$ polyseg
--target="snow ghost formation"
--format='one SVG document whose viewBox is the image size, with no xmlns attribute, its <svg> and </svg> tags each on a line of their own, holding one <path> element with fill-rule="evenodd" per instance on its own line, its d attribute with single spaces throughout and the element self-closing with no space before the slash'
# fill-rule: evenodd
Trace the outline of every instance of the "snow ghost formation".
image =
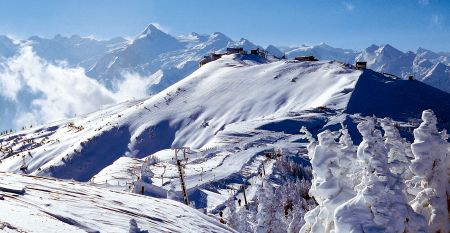
<svg viewBox="0 0 450 233">
<path fill-rule="evenodd" d="M 400 175 L 404 178 L 411 178 L 412 175 L 409 169 L 410 160 L 412 156 L 410 149 L 410 144 L 404 139 L 400 135 L 399 131 L 395 126 L 392 120 L 388 118 L 385 118 L 381 120 L 380 124 L 384 132 L 385 146 L 388 152 L 388 159 L 389 167 L 392 173 L 396 175 Z"/>
<path fill-rule="evenodd" d="M 405 232 L 449 232 L 449 228 L 447 200 L 449 192 L 449 154 L 450 148 L 446 131 L 439 132 L 436 125 L 437 121 L 433 111 L 427 109 L 422 115 L 423 122 L 414 132 L 414 143 L 410 144 L 401 137 L 396 125 L 388 118 L 382 119 L 379 123 L 384 133 L 376 127 L 375 118 L 370 117 L 359 123 L 357 127 L 363 139 L 356 149 L 346 128 L 340 130 L 340 136 L 328 130 L 318 133 L 318 143 L 309 134 L 305 133 L 306 129 L 300 130 L 313 140 L 308 149 L 314 176 L 310 192 L 319 205 L 305 214 L 305 223 L 300 232 Z"/>
<path fill-rule="evenodd" d="M 314 177 L 310 191 L 310 196 L 314 196 L 319 205 L 305 215 L 306 224 L 302 227 L 300 232 L 331 232 L 334 228 L 334 220 L 333 215 L 336 208 L 355 195 L 347 176 L 348 166 L 352 161 L 353 155 L 347 153 L 352 151 L 350 144 L 351 140 L 345 130 L 340 140 L 342 144 L 335 142 L 336 135 L 328 130 L 318 134 L 318 144 L 315 148 L 312 154 L 311 162 L 313 169 L 313 175 Z"/>
<path fill-rule="evenodd" d="M 449 181 L 450 164 L 449 157 L 449 143 L 447 142 L 448 136 L 446 131 L 438 132 L 436 125 L 437 120 L 434 114 L 431 110 L 423 111 L 422 118 L 423 121 L 419 127 L 414 130 L 415 141 L 411 146 L 414 158 L 411 162 L 410 168 L 415 177 L 407 182 L 410 186 L 407 190 L 409 194 L 416 197 L 410 202 L 415 211 L 423 215 L 427 220 L 429 227 L 428 232 L 450 232 L 450 226 L 448 204 L 448 200 L 450 192 Z"/>
</svg>

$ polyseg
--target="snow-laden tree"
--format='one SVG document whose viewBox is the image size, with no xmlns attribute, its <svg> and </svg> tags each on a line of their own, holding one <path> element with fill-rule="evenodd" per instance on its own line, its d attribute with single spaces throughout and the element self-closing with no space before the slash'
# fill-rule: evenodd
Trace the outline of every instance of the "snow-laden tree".
<svg viewBox="0 0 450 233">
<path fill-rule="evenodd" d="M 150 168 L 151 165 L 155 164 L 155 160 L 152 158 L 148 159 L 146 159 L 140 169 L 132 172 L 135 173 L 135 179 L 133 182 L 133 192 L 135 193 L 139 193 L 142 191 L 142 187 L 148 186 L 145 184 L 152 184 L 152 180 L 151 179 L 154 175 Z"/>
<path fill-rule="evenodd" d="M 420 215 L 414 212 L 408 204 L 405 196 L 403 192 L 403 184 L 401 179 L 399 179 L 390 172 L 388 164 L 388 151 L 384 145 L 381 131 L 376 129 L 373 118 L 369 118 L 360 123 L 356 126 L 364 139 L 358 147 L 357 153 L 357 157 L 363 166 L 363 174 L 361 182 L 356 188 L 357 195 L 338 207 L 334 213 L 335 233 L 364 232 L 426 232 L 426 226 L 425 219 Z"/>
<path fill-rule="evenodd" d="M 252 213 L 244 207 L 242 207 L 236 208 L 236 203 L 234 199 L 229 199 L 225 204 L 228 208 L 228 218 L 227 225 L 239 232 L 253 232 L 253 228 L 250 222 L 252 222 L 250 218 L 251 218 Z"/>
<path fill-rule="evenodd" d="M 310 142 L 309 143 L 307 146 L 308 154 L 308 155 L 310 159 L 311 159 L 313 155 L 314 149 L 316 147 L 317 143 L 315 139 L 311 133 L 309 132 L 305 126 L 302 126 L 299 132 L 304 135 L 302 137 Z"/>
<path fill-rule="evenodd" d="M 275 195 L 274 189 L 271 184 L 264 178 L 263 185 L 258 192 L 258 204 L 256 217 L 257 223 L 255 233 L 263 233 L 270 232 L 275 233 L 280 232 L 286 232 L 287 225 L 282 221 L 281 216 L 283 211 L 283 207 L 281 206 L 281 202 L 276 200 Z"/>
<path fill-rule="evenodd" d="M 390 170 L 393 174 L 400 175 L 404 179 L 411 179 L 412 175 L 409 169 L 410 159 L 408 156 L 408 152 L 407 148 L 411 146 L 406 140 L 401 137 L 399 132 L 390 118 L 385 118 L 380 121 L 381 126 L 384 131 L 384 139 L 385 146 L 388 152 L 388 161 Z"/>
<path fill-rule="evenodd" d="M 308 181 L 303 179 L 299 180 L 293 180 L 291 179 L 286 181 L 286 184 L 278 189 L 277 190 L 276 200 L 281 200 L 283 207 L 284 216 L 282 217 L 287 227 L 286 232 L 294 233 L 298 233 L 301 228 L 305 223 L 304 218 L 305 213 L 310 209 L 314 208 L 315 204 L 312 198 L 309 197 L 308 192 L 312 184 Z"/>
<path fill-rule="evenodd" d="M 252 228 L 248 221 L 248 219 L 245 212 L 244 211 L 245 208 L 236 208 L 237 204 L 236 203 L 236 199 L 232 198 L 227 201 L 226 201 L 225 205 L 227 208 L 227 225 L 239 232 L 252 232 Z"/>
<path fill-rule="evenodd" d="M 314 209 L 308 212 L 305 216 L 305 225 L 301 228 L 300 232 L 332 232 L 334 229 L 334 212 L 337 207 L 354 196 L 355 194 L 348 181 L 346 171 L 352 159 L 346 157 L 342 150 L 342 145 L 336 142 L 336 135 L 328 130 L 318 134 L 318 144 L 315 148 L 311 158 L 311 162 L 313 170 L 313 180 L 309 195 L 313 196 L 319 205 Z M 342 138 L 343 145 L 351 146 L 348 138 Z"/>
<path fill-rule="evenodd" d="M 450 225 L 448 204 L 449 194 L 449 174 L 450 170 L 449 161 L 449 143 L 447 142 L 448 136 L 446 131 L 439 132 L 436 125 L 437 119 L 432 110 L 427 110 L 422 113 L 422 122 L 418 128 L 414 130 L 414 135 L 415 139 L 411 146 L 414 157 L 411 163 L 410 168 L 414 175 L 412 179 L 407 182 L 409 186 L 408 192 L 416 197 L 410 203 L 415 210 L 425 216 L 428 222 L 428 228 L 429 232 L 450 232 Z"/>
<path fill-rule="evenodd" d="M 357 147 L 354 145 L 350 135 L 347 128 L 342 125 L 342 127 L 340 131 L 341 135 L 339 138 L 340 149 L 339 158 L 339 162 L 341 182 L 345 183 L 348 188 L 354 189 L 356 185 L 360 183 L 361 171 L 359 162 L 356 158 Z"/>
<path fill-rule="evenodd" d="M 178 196 L 176 192 L 176 188 L 174 183 L 173 180 L 170 180 L 170 183 L 169 188 L 167 192 L 167 199 L 174 200 L 178 200 Z"/>
</svg>

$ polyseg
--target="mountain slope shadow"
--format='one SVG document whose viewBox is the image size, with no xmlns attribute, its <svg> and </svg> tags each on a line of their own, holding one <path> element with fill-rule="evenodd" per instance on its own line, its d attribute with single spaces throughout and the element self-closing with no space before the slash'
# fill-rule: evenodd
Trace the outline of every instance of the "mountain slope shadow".
<svg viewBox="0 0 450 233">
<path fill-rule="evenodd" d="M 406 120 L 412 118 L 420 118 L 422 111 L 426 109 L 432 109 L 435 113 L 443 126 L 448 126 L 450 121 L 450 94 L 415 80 L 396 80 L 386 77 L 379 73 L 369 70 L 365 70 L 360 77 L 349 101 L 345 112 L 350 113 L 360 113 L 366 116 L 374 115 L 378 117 L 390 117 L 397 120 Z"/>
<path fill-rule="evenodd" d="M 115 127 L 108 131 L 106 131 L 85 143 L 81 151 L 76 151 L 60 165 L 50 167 L 50 172 L 52 177 L 67 179 L 74 179 L 78 181 L 87 181 L 99 172 L 105 167 L 110 165 L 127 151 L 127 146 L 131 137 L 128 127 L 124 126 L 119 128 Z"/>
</svg>

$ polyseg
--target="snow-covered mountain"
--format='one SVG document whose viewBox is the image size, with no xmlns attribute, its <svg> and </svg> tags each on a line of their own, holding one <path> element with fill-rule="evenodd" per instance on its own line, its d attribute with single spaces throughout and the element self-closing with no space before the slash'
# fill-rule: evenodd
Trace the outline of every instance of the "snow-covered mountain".
<svg viewBox="0 0 450 233">
<path fill-rule="evenodd" d="M 5 59 L 10 57 L 16 54 L 18 50 L 19 45 L 17 44 L 11 39 L 9 37 L 0 35 L 0 62 Z"/>
<path fill-rule="evenodd" d="M 354 62 L 357 52 L 349 49 L 345 49 L 335 48 L 328 45 L 324 43 L 317 45 L 303 45 L 299 47 L 281 47 L 283 51 L 289 58 L 293 58 L 297 56 L 305 56 L 312 55 L 319 59 L 330 60 L 336 60 L 352 64 Z"/>
<path fill-rule="evenodd" d="M 174 36 L 167 33 L 150 24 L 144 31 L 129 41 L 119 37 L 109 40 L 101 40 L 77 36 L 66 37 L 58 35 L 53 38 L 43 38 L 35 36 L 25 40 L 14 41 L 4 36 L 0 37 L 0 87 L 7 91 L 0 92 L 0 102 L 3 108 L 9 110 L 0 112 L 0 129 L 20 128 L 26 125 L 49 122 L 96 110 L 102 106 L 157 93 L 172 85 L 196 70 L 201 59 L 210 52 L 224 52 L 227 47 L 243 47 L 247 50 L 261 47 L 244 38 L 235 41 L 219 32 L 208 35 L 193 33 L 188 35 Z M 449 92 L 449 53 L 437 53 L 421 48 L 416 53 L 400 51 L 389 45 L 378 46 L 374 45 L 360 52 L 346 49 L 335 48 L 323 43 L 315 46 L 304 45 L 299 47 L 276 47 L 271 45 L 266 48 L 269 55 L 280 57 L 284 55 L 291 58 L 300 55 L 313 55 L 322 60 L 336 60 L 352 64 L 357 60 L 367 60 L 369 68 L 376 71 L 390 73 L 403 78 L 413 74 L 416 79 L 445 91 Z M 71 98 L 67 95 L 62 98 L 51 97 L 51 89 L 63 89 L 67 90 L 72 88 L 73 95 L 84 98 Z M 81 91 L 87 82 L 91 83 L 93 93 L 104 93 L 93 102 Z M 65 106 L 57 114 L 50 109 L 57 105 Z M 48 81 L 52 88 L 35 87 Z M 57 101 L 61 103 L 49 103 Z"/>
<path fill-rule="evenodd" d="M 57 63 L 63 61 L 72 67 L 80 66 L 84 68 L 87 75 L 101 82 L 110 90 L 117 89 L 119 84 L 124 78 L 124 74 L 135 73 L 150 79 L 147 83 L 148 94 L 155 94 L 193 72 L 197 67 L 198 61 L 204 56 L 211 52 L 223 51 L 228 47 L 242 47 L 246 50 L 257 48 L 264 48 L 244 38 L 234 41 L 222 33 L 217 32 L 210 35 L 202 35 L 195 33 L 182 36 L 172 36 L 151 24 L 133 39 L 129 41 L 119 37 L 108 40 L 99 40 L 77 36 L 66 37 L 58 35 L 50 39 L 34 36 L 22 41 L 31 45 L 38 56 L 50 62 Z M 437 53 L 421 48 L 414 52 L 403 52 L 389 45 L 372 45 L 360 52 L 349 49 L 334 48 L 324 43 L 316 45 L 304 45 L 297 47 L 276 47 L 271 45 L 266 48 L 269 54 L 279 57 L 285 55 L 291 58 L 304 55 L 311 55 L 324 60 L 337 60 L 351 64 L 360 60 L 367 61 L 369 68 L 381 72 L 391 73 L 403 78 L 413 74 L 418 80 L 423 80 L 429 84 L 448 92 L 449 86 L 436 86 L 445 84 L 449 78 L 448 73 L 442 72 L 442 69 L 433 69 L 435 65 L 440 63 L 448 67 L 450 63 L 450 54 L 442 52 Z M 9 38 L 2 36 L 0 40 L 0 57 L 10 57 L 17 54 L 19 45 L 13 43 Z M 424 78 L 432 71 L 435 81 L 431 82 Z M 158 75 L 151 75 L 158 72 Z"/>
<path fill-rule="evenodd" d="M 98 40 L 91 38 L 86 38 L 75 35 L 69 37 L 65 37 L 57 34 L 54 38 L 49 39 L 36 36 L 31 37 L 24 42 L 31 44 L 34 52 L 40 57 L 50 62 L 56 63 L 62 61 L 73 67 L 80 66 L 87 70 L 91 68 L 103 55 L 109 52 L 122 47 L 126 45 L 127 41 L 120 37 L 115 38 L 108 40 Z"/>
<path fill-rule="evenodd" d="M 418 49 L 415 53 L 410 51 L 406 52 L 401 51 L 388 44 L 380 45 L 372 45 L 360 52 L 346 49 L 334 48 L 323 43 L 322 44 L 311 46 L 305 45 L 298 47 L 280 47 L 287 56 L 291 58 L 297 56 L 312 55 L 320 59 L 333 60 L 341 61 L 352 64 L 357 61 L 366 61 L 369 68 L 379 72 L 385 72 L 406 79 L 412 74 L 416 79 L 447 92 L 450 92 L 450 87 L 448 84 L 450 77 L 448 71 L 450 64 L 450 56 L 445 53 L 437 53 L 421 48 Z M 440 69 L 434 69 L 436 65 Z M 433 75 L 433 78 L 426 78 Z"/>
<path fill-rule="evenodd" d="M 331 61 L 301 62 L 293 60 L 271 61 L 255 55 L 225 55 L 219 60 L 206 64 L 182 80 L 153 96 L 108 107 L 100 111 L 66 120 L 28 129 L 1 137 L 0 171 L 70 179 L 113 190 L 140 192 L 153 197 L 169 196 L 182 202 L 181 188 L 175 159 L 182 160 L 188 199 L 193 207 L 206 210 L 209 214 L 217 216 L 220 211 L 229 212 L 231 208 L 242 209 L 243 202 L 238 205 L 235 200 L 244 200 L 243 185 L 251 214 L 263 213 L 261 198 L 273 198 L 275 204 L 276 194 L 268 194 L 263 187 L 278 187 L 301 178 L 310 179 L 306 149 L 307 144 L 298 130 L 303 126 L 308 127 L 314 136 L 327 129 L 335 130 L 345 126 L 356 143 L 362 140 L 355 125 L 363 120 L 363 116 L 392 117 L 405 136 L 411 137 L 411 128 L 416 127 L 423 109 L 433 109 L 440 120 L 439 126 L 448 128 L 450 120 L 450 94 L 444 92 L 415 80 L 396 80 L 370 70 L 361 71 L 340 62 Z M 296 212 L 288 212 L 285 229 L 294 222 L 297 231 L 308 205 L 315 206 L 307 194 L 302 194 L 302 207 L 296 206 Z M 192 148 L 185 156 L 180 152 L 176 158 L 171 148 L 186 146 Z M 264 153 L 280 151 L 282 159 L 267 157 Z M 227 220 L 234 222 L 229 214 Z"/>
<path fill-rule="evenodd" d="M 264 49 L 254 44 L 248 40 L 243 38 L 235 42 L 220 32 L 216 32 L 210 35 L 200 35 L 195 33 L 185 36 L 181 36 L 175 37 L 162 31 L 155 26 L 150 24 L 146 29 L 125 47 L 116 50 L 106 54 L 87 72 L 88 75 L 97 79 L 106 84 L 107 88 L 115 88 L 114 84 L 122 79 L 124 72 L 137 73 L 143 76 L 148 76 L 158 72 L 158 76 L 152 84 L 148 86 L 148 94 L 155 94 L 180 80 L 184 77 L 192 73 L 198 66 L 198 62 L 206 55 L 212 52 L 224 52 L 227 47 L 241 47 L 248 51 L 255 48 Z"/>
</svg>

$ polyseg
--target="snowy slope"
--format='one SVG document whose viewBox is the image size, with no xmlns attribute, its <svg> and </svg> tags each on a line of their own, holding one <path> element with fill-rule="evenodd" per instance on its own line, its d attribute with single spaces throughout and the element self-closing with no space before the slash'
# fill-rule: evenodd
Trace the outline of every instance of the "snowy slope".
<svg viewBox="0 0 450 233">
<path fill-rule="evenodd" d="M 22 132 L 2 138 L 4 145 L 13 146 L 15 151 L 31 149 L 32 158 L 25 154 L 25 160 L 31 162 L 28 168 L 30 173 L 49 174 L 63 178 L 74 178 L 78 180 L 88 180 L 105 166 L 110 164 L 119 157 L 124 155 L 141 158 L 162 149 L 175 145 L 199 148 L 211 141 L 213 136 L 231 123 L 266 117 L 282 116 L 289 113 L 322 106 L 343 110 L 360 73 L 337 63 L 324 61 L 312 63 L 288 63 L 284 61 L 269 63 L 252 55 L 245 57 L 226 56 L 222 59 L 204 66 L 182 81 L 162 92 L 146 100 L 125 103 L 93 114 L 36 129 L 30 130 L 26 134 Z M 0 166 L 2 170 L 17 172 L 22 163 L 21 157 L 4 154 L 9 159 L 4 159 Z M 104 146 L 113 140 L 115 144 L 114 148 Z M 40 145 L 25 142 L 31 138 Z M 60 162 L 64 158 L 67 162 Z"/>
<path fill-rule="evenodd" d="M 130 232 L 233 232 L 229 228 L 215 220 L 195 210 L 180 203 L 166 199 L 157 199 L 140 195 L 102 189 L 71 181 L 64 181 L 50 178 L 27 176 L 5 173 L 0 173 L 0 231 L 5 232 Z"/>
<path fill-rule="evenodd" d="M 209 213 L 215 214 L 223 208 L 226 201 L 241 197 L 242 193 L 234 191 L 243 184 L 255 184 L 263 182 L 258 178 L 264 163 L 270 175 L 272 163 L 264 157 L 264 152 L 282 149 L 287 155 L 295 156 L 299 163 L 309 164 L 302 156 L 305 146 L 297 131 L 304 125 L 315 135 L 325 129 L 337 130 L 343 123 L 347 126 L 354 141 L 361 140 L 354 125 L 365 115 L 389 116 L 401 121 L 417 118 L 416 114 L 426 108 L 433 108 L 448 127 L 450 99 L 448 94 L 416 81 L 395 80 L 369 70 L 363 72 L 341 63 L 332 61 L 300 62 L 289 60 L 272 62 L 254 55 L 229 55 L 205 65 L 181 81 L 152 97 L 111 106 L 97 112 L 0 137 L 2 151 L 0 155 L 0 170 L 4 171 L 87 181 L 97 186 L 117 190 L 139 192 L 141 186 L 145 187 L 145 194 L 160 197 L 173 192 L 173 199 L 180 200 L 181 195 L 177 169 L 174 158 L 174 152 L 170 148 L 178 146 L 189 146 L 192 150 L 183 161 L 189 198 L 196 208 L 206 208 Z M 136 180 L 145 163 L 151 172 L 140 180 Z M 251 186 L 247 192 L 253 203 L 257 189 Z"/>
<path fill-rule="evenodd" d="M 18 171 L 24 160 L 28 167 L 28 173 L 50 175 L 62 178 L 72 178 L 86 181 L 121 156 L 142 158 L 160 150 L 176 146 L 189 146 L 193 148 L 202 148 L 213 140 L 214 136 L 232 123 L 261 119 L 272 119 L 314 108 L 323 107 L 368 115 L 376 114 L 381 116 L 400 117 L 413 117 L 424 108 L 434 108 L 440 119 L 448 120 L 449 99 L 447 94 L 416 82 L 389 79 L 377 73 L 368 73 L 360 78 L 361 72 L 334 62 L 323 61 L 315 62 L 292 62 L 282 61 L 269 63 L 265 60 L 252 55 L 238 57 L 230 55 L 204 66 L 185 79 L 162 92 L 146 100 L 130 101 L 95 113 L 2 137 L 2 147 L 11 148 L 13 152 L 3 152 L 0 169 L 4 171 Z M 381 94 L 377 99 L 372 95 L 361 94 L 372 90 L 370 80 L 382 80 L 376 82 L 378 93 L 397 93 L 385 103 Z M 383 106 L 371 108 L 370 100 Z M 114 147 L 107 146 L 114 140 Z"/>
</svg>

